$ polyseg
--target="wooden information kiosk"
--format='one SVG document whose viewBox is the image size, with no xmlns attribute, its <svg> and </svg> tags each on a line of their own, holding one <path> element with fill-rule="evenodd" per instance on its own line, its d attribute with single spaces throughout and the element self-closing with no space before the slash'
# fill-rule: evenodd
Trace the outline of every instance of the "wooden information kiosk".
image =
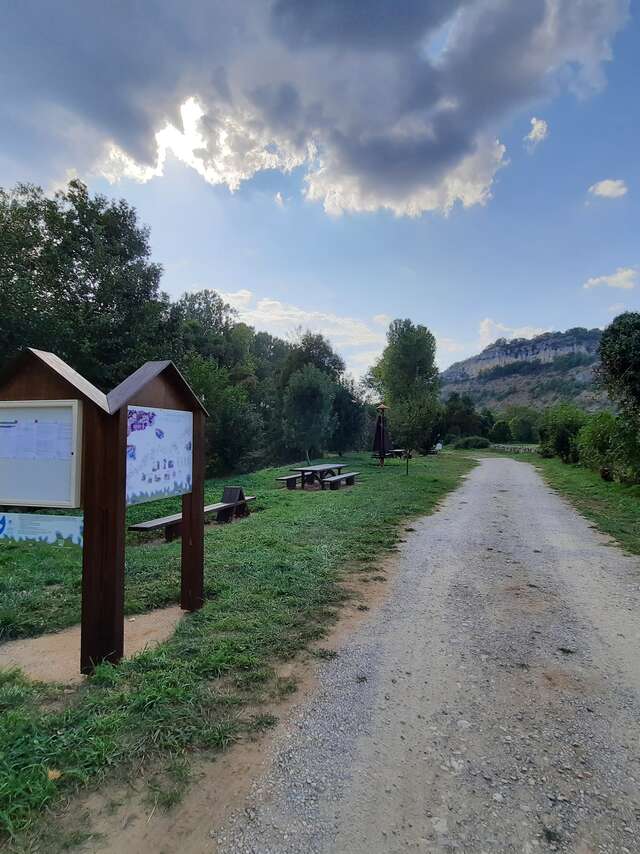
<svg viewBox="0 0 640 854">
<path fill-rule="evenodd" d="M 124 624 L 125 515 L 127 504 L 182 494 L 182 543 L 181 608 L 192 611 L 201 607 L 204 600 L 204 422 L 206 410 L 172 361 L 148 362 L 106 396 L 54 354 L 28 348 L 0 376 L 0 506 L 83 508 L 82 616 L 80 670 L 89 674 L 99 662 L 117 663 L 123 656 Z"/>
</svg>

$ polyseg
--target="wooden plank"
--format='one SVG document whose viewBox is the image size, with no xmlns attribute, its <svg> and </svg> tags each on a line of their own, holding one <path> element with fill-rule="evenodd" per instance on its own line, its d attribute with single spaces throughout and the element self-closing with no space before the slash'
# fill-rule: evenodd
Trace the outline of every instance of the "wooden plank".
<svg viewBox="0 0 640 854">
<path fill-rule="evenodd" d="M 193 412 L 193 449 L 192 492 L 182 497 L 182 561 L 181 584 L 181 606 L 184 610 L 193 611 L 201 608 L 204 602 L 204 502 L 205 438 L 204 434 L 205 414 L 203 408 Z"/>
<path fill-rule="evenodd" d="M 114 416 L 108 416 L 96 408 L 87 407 L 85 411 L 83 483 L 84 505 L 84 538 L 82 588 L 81 669 L 82 673 L 91 673 L 97 663 L 104 661 L 116 663 L 122 658 L 124 637 L 125 497 L 127 412 L 123 410 Z"/>
</svg>

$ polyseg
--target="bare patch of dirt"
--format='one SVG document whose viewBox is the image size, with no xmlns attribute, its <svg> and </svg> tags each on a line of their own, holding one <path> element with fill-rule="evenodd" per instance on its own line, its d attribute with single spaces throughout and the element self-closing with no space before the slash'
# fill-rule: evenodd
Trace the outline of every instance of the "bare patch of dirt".
<svg viewBox="0 0 640 854">
<path fill-rule="evenodd" d="M 85 677 L 79 672 L 80 650 L 80 625 L 62 631 L 37 637 L 8 642 L 0 647 L 0 669 L 20 668 L 29 679 L 73 685 L 82 683 Z M 171 636 L 184 613 L 179 606 L 171 606 L 135 616 L 125 618 L 125 657 L 130 657 L 148 647 L 158 644 Z"/>
</svg>

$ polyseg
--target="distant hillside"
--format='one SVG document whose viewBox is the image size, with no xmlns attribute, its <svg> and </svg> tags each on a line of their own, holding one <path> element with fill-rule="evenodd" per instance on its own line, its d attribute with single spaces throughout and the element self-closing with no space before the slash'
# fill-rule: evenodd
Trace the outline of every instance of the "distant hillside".
<svg viewBox="0 0 640 854">
<path fill-rule="evenodd" d="M 598 362 L 598 349 L 602 330 L 578 328 L 562 332 L 549 332 L 531 339 L 499 339 L 487 347 L 478 355 L 452 365 L 442 373 L 442 395 L 445 399 L 453 392 L 470 395 L 476 404 L 494 409 L 502 409 L 510 405 L 527 404 L 542 408 L 561 401 L 571 401 L 589 410 L 603 409 L 608 405 L 607 395 L 594 386 L 594 369 Z"/>
</svg>

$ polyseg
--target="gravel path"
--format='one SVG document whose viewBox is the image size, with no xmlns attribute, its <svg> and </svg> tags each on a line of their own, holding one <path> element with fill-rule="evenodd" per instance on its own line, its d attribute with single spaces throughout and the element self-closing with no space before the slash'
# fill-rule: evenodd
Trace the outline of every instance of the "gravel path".
<svg viewBox="0 0 640 854">
<path fill-rule="evenodd" d="M 640 852 L 640 656 L 640 561 L 621 552 L 545 485 L 532 466 L 508 459 L 484 459 L 437 513 L 410 525 L 386 603 L 350 636 L 335 659 L 319 664 L 319 688 L 296 711 L 275 744 L 268 772 L 254 783 L 248 802 L 216 834 L 220 854 L 328 852 L 379 854 L 397 852 L 533 852 L 553 850 L 590 854 Z"/>
</svg>

